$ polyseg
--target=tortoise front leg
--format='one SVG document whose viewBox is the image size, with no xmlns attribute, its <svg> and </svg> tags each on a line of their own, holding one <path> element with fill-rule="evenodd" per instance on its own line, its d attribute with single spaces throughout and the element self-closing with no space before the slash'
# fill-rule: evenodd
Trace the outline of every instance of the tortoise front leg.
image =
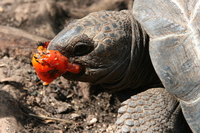
<svg viewBox="0 0 200 133">
<path fill-rule="evenodd" d="M 156 133 L 154 132 L 164 133 L 168 132 L 173 133 L 171 132 L 178 133 L 187 133 L 191 132 L 191 131 L 184 118 L 181 110 L 179 102 L 170 94 L 163 88 L 152 88 L 133 96 L 127 100 L 122 103 L 122 107 L 118 110 L 118 118 L 116 122 L 116 133 L 136 133 L 141 132 Z"/>
</svg>

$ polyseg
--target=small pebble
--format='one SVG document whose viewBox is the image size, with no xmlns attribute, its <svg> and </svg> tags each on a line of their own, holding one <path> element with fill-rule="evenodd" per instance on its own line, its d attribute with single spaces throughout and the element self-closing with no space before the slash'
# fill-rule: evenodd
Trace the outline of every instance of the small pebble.
<svg viewBox="0 0 200 133">
<path fill-rule="evenodd" d="M 88 123 L 93 124 L 97 122 L 97 118 L 93 118 L 93 119 Z"/>
<path fill-rule="evenodd" d="M 86 120 L 87 120 L 87 124 L 90 125 L 95 124 L 97 122 L 97 118 L 93 115 L 89 115 Z"/>
<path fill-rule="evenodd" d="M 0 13 L 4 12 L 4 8 L 0 6 Z"/>
<path fill-rule="evenodd" d="M 57 113 L 62 113 L 68 110 L 69 108 L 70 110 L 72 106 L 70 104 L 62 102 L 61 101 L 59 105 L 57 105 L 57 111 L 56 109 Z"/>
<path fill-rule="evenodd" d="M 63 133 L 63 131 L 61 130 L 55 130 L 52 132 L 57 133 Z"/>
<path fill-rule="evenodd" d="M 74 119 L 76 119 L 80 117 L 80 115 L 78 114 L 73 113 L 72 115 L 71 113 L 71 118 Z"/>
</svg>

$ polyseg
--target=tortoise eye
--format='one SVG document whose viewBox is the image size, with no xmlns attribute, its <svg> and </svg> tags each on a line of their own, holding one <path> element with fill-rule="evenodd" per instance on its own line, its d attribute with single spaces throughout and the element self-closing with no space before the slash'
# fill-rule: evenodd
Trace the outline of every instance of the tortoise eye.
<svg viewBox="0 0 200 133">
<path fill-rule="evenodd" d="M 86 43 L 78 42 L 75 47 L 74 52 L 75 56 L 83 56 L 88 54 L 95 48 L 93 46 L 89 45 Z"/>
</svg>

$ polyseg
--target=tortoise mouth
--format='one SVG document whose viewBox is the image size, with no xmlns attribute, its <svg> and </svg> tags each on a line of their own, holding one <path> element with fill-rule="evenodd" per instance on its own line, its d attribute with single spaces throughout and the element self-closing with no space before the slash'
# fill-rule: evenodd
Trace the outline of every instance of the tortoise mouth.
<svg viewBox="0 0 200 133">
<path fill-rule="evenodd" d="M 81 66 L 82 69 L 81 70 L 78 74 L 75 74 L 70 72 L 66 72 L 66 73 L 62 75 L 65 79 L 69 80 L 74 81 L 89 82 L 95 84 L 100 80 L 100 81 L 105 78 L 108 73 L 108 72 L 107 68 L 101 68 L 102 71 L 100 73 L 100 69 L 99 71 L 100 68 L 99 67 L 97 68 L 93 68 L 86 66 Z M 103 74 L 102 75 L 98 75 L 99 73 Z"/>
<path fill-rule="evenodd" d="M 78 74 L 72 73 L 68 71 L 64 74 L 62 75 L 65 79 L 70 80 L 77 81 L 81 81 L 79 79 L 84 76 L 85 72 L 86 69 L 84 69 L 86 68 L 81 66 L 81 70 Z"/>
</svg>

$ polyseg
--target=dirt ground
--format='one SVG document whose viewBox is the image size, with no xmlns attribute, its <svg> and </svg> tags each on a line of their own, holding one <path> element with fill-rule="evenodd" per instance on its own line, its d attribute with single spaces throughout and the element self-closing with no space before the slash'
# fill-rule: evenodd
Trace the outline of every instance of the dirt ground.
<svg viewBox="0 0 200 133">
<path fill-rule="evenodd" d="M 43 86 L 41 81 L 37 76 L 31 64 L 31 57 L 37 46 L 36 44 L 40 41 L 45 41 L 50 40 L 71 20 L 83 17 L 89 13 L 94 11 L 105 10 L 115 10 L 130 9 L 132 4 L 132 0 L 60 0 L 1 0 L 0 3 L 0 132 L 5 133 L 23 132 L 38 133 L 95 133 L 108 132 L 112 133 L 114 128 L 114 123 L 117 116 L 117 111 L 120 105 L 120 103 L 114 95 L 106 92 L 99 86 L 93 86 L 88 96 L 90 86 L 84 83 L 78 82 L 68 81 L 61 77 L 55 80 L 54 82 L 47 86 Z"/>
</svg>

